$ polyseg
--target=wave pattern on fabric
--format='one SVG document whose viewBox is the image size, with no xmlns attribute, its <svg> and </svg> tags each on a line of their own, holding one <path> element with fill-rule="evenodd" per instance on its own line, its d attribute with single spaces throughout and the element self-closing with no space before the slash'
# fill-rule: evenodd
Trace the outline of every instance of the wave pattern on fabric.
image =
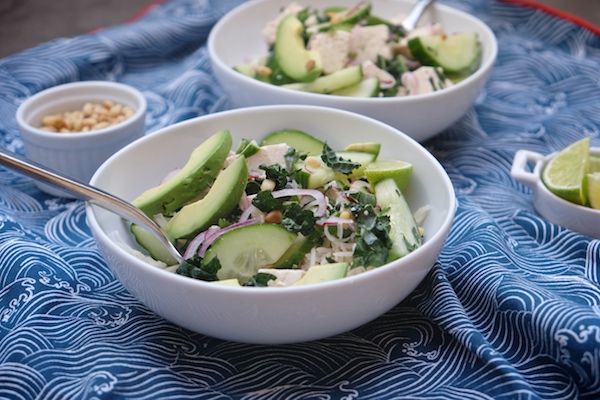
<svg viewBox="0 0 600 400">
<path fill-rule="evenodd" d="M 510 167 L 515 151 L 522 148 L 546 154 L 557 150 L 585 135 L 600 146 L 600 37 L 569 22 L 537 10 L 490 0 L 447 0 L 442 2 L 481 17 L 495 32 L 500 43 L 498 61 L 485 91 L 465 117 L 425 145 L 442 163 L 451 177 L 460 204 L 454 225 L 438 261 L 427 278 L 408 299 L 383 316 L 351 332 L 319 341 L 283 346 L 258 346 L 226 342 L 186 331 L 153 314 L 126 292 L 105 264 L 86 225 L 83 203 L 50 197 L 38 191 L 30 179 L 0 167 L 0 399 L 147 399 L 170 398 L 219 399 L 517 399 L 594 399 L 600 396 L 600 242 L 548 223 L 534 211 L 532 191 L 510 178 Z M 34 93 L 57 84 L 90 79 L 120 81 L 141 89 L 148 100 L 148 133 L 183 120 L 230 108 L 211 71 L 205 44 L 210 29 L 222 14 L 242 1 L 173 0 L 161 3 L 137 21 L 79 37 L 56 40 L 0 60 L 0 145 L 22 154 L 23 145 L 13 116 L 19 104 Z"/>
</svg>

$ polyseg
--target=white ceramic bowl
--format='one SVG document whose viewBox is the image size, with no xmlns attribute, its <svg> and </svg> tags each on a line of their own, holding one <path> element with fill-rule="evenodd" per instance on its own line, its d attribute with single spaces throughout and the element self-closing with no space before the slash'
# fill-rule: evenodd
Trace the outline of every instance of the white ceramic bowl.
<svg viewBox="0 0 600 400">
<path fill-rule="evenodd" d="M 511 175 L 519 182 L 532 189 L 534 198 L 534 207 L 539 214 L 550 222 L 593 238 L 600 239 L 600 210 L 590 208 L 572 203 L 552 193 L 546 186 L 541 178 L 543 170 L 546 164 L 556 153 L 544 155 L 526 150 L 517 150 L 511 170 Z M 589 153 L 600 155 L 600 148 L 591 148 Z M 529 163 L 535 164 L 532 171 L 527 168 Z"/>
<path fill-rule="evenodd" d="M 145 135 L 145 119 L 147 103 L 143 94 L 133 87 L 119 83 L 103 81 L 83 81 L 59 85 L 40 92 L 28 98 L 18 108 L 16 118 L 24 144 L 26 156 L 32 160 L 67 176 L 87 183 L 100 165 L 109 157 L 126 145 Z M 101 103 L 105 100 L 130 107 L 135 111 L 134 115 L 122 122 L 107 128 L 91 131 L 65 134 L 45 131 L 40 128 L 44 116 L 79 110 L 88 102 Z M 47 184 L 36 182 L 40 189 L 52 195 L 70 197 L 68 193 Z"/>
<path fill-rule="evenodd" d="M 414 172 L 406 192 L 407 199 L 413 211 L 424 205 L 431 205 L 431 211 L 424 225 L 425 233 L 423 246 L 403 258 L 364 274 L 335 281 L 301 287 L 273 288 L 231 287 L 213 284 L 178 275 L 147 264 L 121 248 L 113 239 L 115 232 L 136 248 L 126 224 L 117 216 L 91 205 L 87 205 L 87 216 L 91 230 L 105 259 L 124 286 L 145 305 L 168 320 L 191 330 L 222 339 L 254 343 L 284 343 L 311 340 L 338 334 L 357 327 L 383 314 L 409 295 L 428 273 L 438 257 L 452 223 L 456 205 L 452 184 L 444 169 L 428 151 L 414 140 L 387 125 L 360 115 L 339 110 L 318 107 L 289 105 L 248 108 L 218 113 L 193 119 L 162 129 L 131 144 L 106 161 L 92 177 L 92 184 L 127 200 L 132 200 L 145 189 L 156 185 L 161 178 L 188 159 L 192 150 L 212 134 L 224 128 L 231 131 L 235 147 L 241 138 L 262 139 L 267 133 L 284 129 L 299 129 L 325 140 L 334 148 L 340 148 L 352 142 L 374 141 L 382 143 L 381 157 L 401 159 L 414 164 Z"/>
<path fill-rule="evenodd" d="M 494 34 L 486 24 L 469 14 L 437 3 L 432 4 L 425 13 L 419 23 L 440 22 L 445 26 L 447 32 L 477 32 L 482 43 L 483 52 L 481 67 L 468 78 L 450 88 L 428 94 L 405 97 L 383 98 L 353 98 L 300 92 L 261 82 L 234 71 L 232 67 L 267 54 L 268 48 L 260 32 L 266 23 L 274 18 L 282 7 L 289 4 L 290 0 L 259 0 L 245 3 L 225 15 L 211 30 L 207 43 L 208 51 L 214 73 L 235 108 L 256 105 L 286 104 L 318 105 L 348 110 L 372 117 L 395 127 L 418 141 L 423 141 L 437 134 L 455 122 L 467 112 L 483 89 L 491 73 L 497 54 L 497 42 Z M 373 14 L 384 17 L 397 15 L 410 10 L 415 0 L 372 0 Z M 355 0 L 302 0 L 300 4 L 321 9 L 327 6 L 354 5 Z"/>
</svg>

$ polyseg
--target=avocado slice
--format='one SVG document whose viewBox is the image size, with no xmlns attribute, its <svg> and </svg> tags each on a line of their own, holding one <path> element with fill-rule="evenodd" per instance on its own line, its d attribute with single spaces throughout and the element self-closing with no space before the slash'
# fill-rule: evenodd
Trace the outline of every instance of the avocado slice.
<svg viewBox="0 0 600 400">
<path fill-rule="evenodd" d="M 196 148 L 191 155 L 185 166 L 169 179 L 155 187 L 148 189 L 135 199 L 132 203 L 150 217 L 159 214 L 170 215 L 198 196 L 198 194 L 211 185 L 219 172 L 232 146 L 232 139 L 229 130 L 221 130 L 210 137 Z"/>
<path fill-rule="evenodd" d="M 244 156 L 239 156 L 235 161 L 219 174 L 210 190 L 204 198 L 195 202 L 185 206 L 171 218 L 165 228 L 165 232 L 173 239 L 186 238 L 191 238 L 201 231 L 205 230 L 211 225 L 215 223 L 221 218 L 228 216 L 236 207 L 247 184 L 247 180 L 248 170 Z"/>
<path fill-rule="evenodd" d="M 320 53 L 316 51 L 307 50 L 302 35 L 304 31 L 304 25 L 295 15 L 291 14 L 283 18 L 279 24 L 274 45 L 274 53 L 277 63 L 284 74 L 293 79 L 300 82 L 311 82 L 318 78 L 322 72 L 322 61 Z"/>
<path fill-rule="evenodd" d="M 363 152 L 373 154 L 377 158 L 380 152 L 381 144 L 376 142 L 365 142 L 361 143 L 353 143 L 348 145 L 344 150 L 346 151 L 359 152 Z"/>
<path fill-rule="evenodd" d="M 344 262 L 337 263 L 334 263 L 311 266 L 303 276 L 291 286 L 300 286 L 305 285 L 325 282 L 343 278 L 347 275 L 348 264 Z"/>
</svg>

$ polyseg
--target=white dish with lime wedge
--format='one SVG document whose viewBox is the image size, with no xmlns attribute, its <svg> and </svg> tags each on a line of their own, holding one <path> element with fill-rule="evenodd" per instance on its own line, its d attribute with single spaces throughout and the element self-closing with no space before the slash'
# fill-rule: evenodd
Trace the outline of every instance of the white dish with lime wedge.
<svg viewBox="0 0 600 400">
<path fill-rule="evenodd" d="M 532 189 L 534 197 L 534 207 L 539 214 L 550 222 L 593 238 L 600 239 L 600 210 L 578 204 L 564 199 L 555 194 L 547 187 L 542 178 L 543 172 L 548 163 L 558 152 L 546 155 L 526 150 L 518 150 L 515 155 L 511 170 L 511 176 L 519 182 Z M 600 148 L 592 147 L 589 151 L 591 156 L 600 157 Z M 528 164 L 534 164 L 533 170 L 528 170 Z"/>
</svg>

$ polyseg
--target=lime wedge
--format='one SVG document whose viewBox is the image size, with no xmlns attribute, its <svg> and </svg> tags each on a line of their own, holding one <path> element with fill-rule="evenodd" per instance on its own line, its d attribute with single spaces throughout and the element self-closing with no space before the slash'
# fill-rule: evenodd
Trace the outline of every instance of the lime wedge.
<svg viewBox="0 0 600 400">
<path fill-rule="evenodd" d="M 598 155 L 590 155 L 590 173 L 600 172 L 600 156 Z"/>
<path fill-rule="evenodd" d="M 547 164 L 542 173 L 542 179 L 544 183 L 552 193 L 566 200 L 577 204 L 584 205 L 587 203 L 587 191 L 583 188 L 585 178 L 589 171 L 590 163 L 590 157 L 589 153 L 590 141 L 589 136 L 573 143 L 557 153 Z"/>
<path fill-rule="evenodd" d="M 596 209 L 600 209 L 600 172 L 594 172 L 596 173 L 591 173 L 587 175 L 587 186 L 588 202 L 590 207 Z"/>
<path fill-rule="evenodd" d="M 368 164 L 365 170 L 365 175 L 372 188 L 378 182 L 387 178 L 393 178 L 401 192 L 407 187 L 413 170 L 413 165 L 407 162 L 396 160 L 381 159 Z"/>
</svg>

